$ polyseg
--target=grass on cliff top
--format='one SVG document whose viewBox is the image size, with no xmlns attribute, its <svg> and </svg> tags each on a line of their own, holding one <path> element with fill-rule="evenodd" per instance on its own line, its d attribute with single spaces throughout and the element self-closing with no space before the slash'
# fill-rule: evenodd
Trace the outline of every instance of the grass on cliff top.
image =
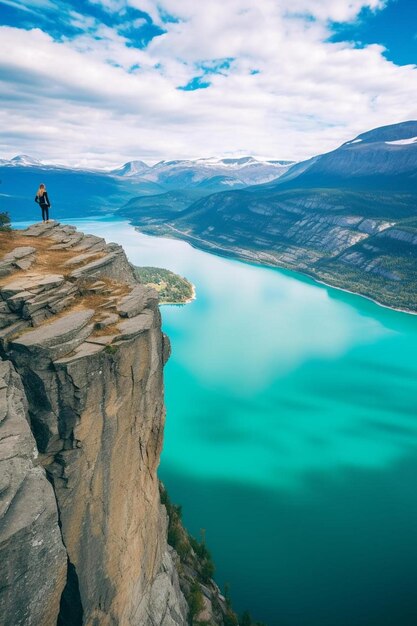
<svg viewBox="0 0 417 626">
<path fill-rule="evenodd" d="M 47 237 L 32 237 L 24 235 L 19 231 L 10 229 L 8 230 L 0 230 L 0 259 L 6 254 L 16 248 L 29 246 L 36 249 L 36 255 L 35 260 L 28 270 L 22 270 L 16 269 L 13 273 L 0 278 L 0 285 L 4 285 L 16 278 L 26 275 L 60 273 L 67 279 L 72 271 L 81 265 L 89 263 L 102 257 L 105 253 L 96 253 L 81 263 L 65 267 L 65 262 L 77 255 L 82 253 L 72 249 L 56 250 L 50 250 L 51 246 L 56 245 L 56 241 Z M 78 280 L 79 293 L 75 294 L 73 302 L 67 307 L 45 320 L 43 324 L 52 323 L 70 313 L 81 309 L 92 309 L 96 311 L 91 322 L 96 323 L 108 315 L 115 312 L 117 300 L 128 294 L 130 290 L 129 286 L 106 277 Z M 93 330 L 93 336 L 98 336 L 118 334 L 117 324 L 116 323 L 103 328 Z M 105 284 L 105 293 L 94 293 L 88 290 L 91 284 L 99 281 Z M 105 309 L 101 308 L 113 297 L 117 298 L 112 306 Z M 18 334 L 22 334 L 30 331 L 34 328 L 30 326 Z"/>
<path fill-rule="evenodd" d="M 45 237 L 36 237 L 23 235 L 18 230 L 10 230 L 6 231 L 0 231 L 0 259 L 5 255 L 18 247 L 30 247 L 35 248 L 36 252 L 35 261 L 30 268 L 30 271 L 50 273 L 61 273 L 66 277 L 81 265 L 89 263 L 103 257 L 105 253 L 101 252 L 93 255 L 84 261 L 70 266 L 64 266 L 65 262 L 82 253 L 81 251 L 74 251 L 73 249 L 55 250 L 50 250 L 51 246 L 56 245 L 58 242 L 51 238 Z M 16 274 L 20 275 L 22 271 L 16 270 Z"/>
<path fill-rule="evenodd" d="M 101 308 L 108 300 L 109 296 L 104 294 L 98 294 L 82 292 L 74 294 L 74 298 L 72 303 L 57 313 L 53 314 L 42 322 L 41 326 L 51 324 L 71 313 L 78 311 L 90 309 L 94 310 L 95 312 L 91 319 L 90 323 L 96 324 L 105 317 L 116 312 L 115 305 L 105 309 Z M 96 326 L 91 334 L 92 337 L 97 337 L 120 334 L 116 323 L 115 323 L 100 329 Z M 125 286 L 108 279 L 108 288 L 114 292 L 120 288 Z M 20 336 L 34 330 L 33 326 L 28 326 L 17 333 L 14 337 Z M 126 294 L 129 290 L 126 285 L 126 289 L 121 291 L 120 297 Z M 7 277 L 10 280 L 16 276 L 17 272 Z M 22 275 L 21 271 L 18 275 Z M 90 282 L 96 282 L 95 280 Z"/>
</svg>

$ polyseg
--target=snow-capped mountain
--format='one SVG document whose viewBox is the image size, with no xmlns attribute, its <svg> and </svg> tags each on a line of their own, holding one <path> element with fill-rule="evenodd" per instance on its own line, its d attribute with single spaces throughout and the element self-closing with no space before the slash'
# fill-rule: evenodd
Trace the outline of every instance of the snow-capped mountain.
<svg viewBox="0 0 417 626">
<path fill-rule="evenodd" d="M 329 186 L 343 186 L 372 185 L 377 188 L 384 187 L 401 186 L 415 190 L 417 183 L 417 121 L 408 121 L 401 123 L 377 128 L 361 134 L 332 151 L 297 164 L 292 168 L 279 180 L 278 184 L 288 184 L 300 186 L 317 187 L 321 185 Z"/>
<path fill-rule="evenodd" d="M 263 161 L 249 156 L 238 158 L 201 158 L 193 160 L 163 160 L 151 166 L 140 160 L 134 160 L 110 171 L 104 169 L 101 173 L 120 179 L 124 179 L 156 185 L 155 190 L 161 191 L 187 187 L 193 188 L 198 187 L 216 190 L 223 188 L 228 189 L 269 182 L 282 176 L 291 166 L 294 162 L 277 160 Z M 0 165 L 7 167 L 38 168 L 50 170 L 55 169 L 71 171 L 82 171 L 101 172 L 96 169 L 91 170 L 44 163 L 39 160 L 28 155 L 16 155 L 10 160 L 0 159 Z"/>
<path fill-rule="evenodd" d="M 23 155 L 18 155 L 14 157 L 9 161 L 1 164 L 10 164 L 8 165 L 24 167 L 43 166 L 42 162 L 30 156 L 21 154 Z"/>
<path fill-rule="evenodd" d="M 135 176 L 145 180 L 151 181 L 170 189 L 185 187 L 199 187 L 203 186 L 231 188 L 263 183 L 271 181 L 280 177 L 289 169 L 293 162 L 276 160 L 268 161 L 262 161 L 249 156 L 238 158 L 201 158 L 193 160 L 177 160 L 161 161 L 151 167 L 140 161 L 133 161 L 126 164 L 110 173 L 119 176 Z"/>
<path fill-rule="evenodd" d="M 20 168 L 40 168 L 44 170 L 66 170 L 76 172 L 95 172 L 108 174 L 108 171 L 101 170 L 96 168 L 90 168 L 72 167 L 67 165 L 52 163 L 47 163 L 28 155 L 20 154 L 10 159 L 0 159 L 0 166 Z"/>
<path fill-rule="evenodd" d="M 62 169 L 66 167 L 61 165 L 46 164 L 39 160 L 29 155 L 24 154 L 20 154 L 10 159 L 0 159 L 0 165 L 8 167 L 25 168 L 31 168 L 35 167 L 53 169 L 57 168 Z"/>
<path fill-rule="evenodd" d="M 144 162 L 139 160 L 134 160 L 136 161 L 131 161 L 126 163 L 122 166 L 116 169 L 110 171 L 111 174 L 119 176 L 140 176 L 152 168 Z"/>
</svg>

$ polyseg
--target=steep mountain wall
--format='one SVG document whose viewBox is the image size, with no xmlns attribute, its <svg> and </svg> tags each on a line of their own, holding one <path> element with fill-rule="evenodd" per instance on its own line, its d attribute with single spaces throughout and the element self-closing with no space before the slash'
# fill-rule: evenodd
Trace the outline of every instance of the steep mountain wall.
<svg viewBox="0 0 417 626">
<path fill-rule="evenodd" d="M 0 508 L 0 622 L 9 625 L 48 626 L 54 624 L 100 626 L 186 625 L 188 608 L 180 588 L 172 550 L 167 544 L 167 514 L 161 503 L 156 473 L 161 449 L 165 415 L 163 399 L 163 365 L 169 355 L 169 341 L 162 333 L 156 292 L 137 283 L 122 248 L 53 222 L 10 235 L 10 250 L 0 263 L 0 337 L 2 361 L 0 371 L 0 464 L 1 469 Z"/>
<path fill-rule="evenodd" d="M 357 192 L 333 189 L 289 190 L 254 189 L 214 194 L 197 202 L 185 211 L 174 217 L 168 213 L 164 216 L 146 218 L 143 214 L 137 222 L 142 232 L 181 238 L 200 248 L 262 264 L 297 270 L 331 285 L 367 296 L 387 306 L 413 312 L 417 311 L 417 223 L 415 216 L 417 193 L 395 193 Z"/>
<path fill-rule="evenodd" d="M 36 445 L 28 423 L 27 402 L 21 380 L 9 361 L 0 361 L 0 583 L 0 623 L 6 626 L 33 624 L 49 626 L 56 624 L 61 595 L 66 582 L 67 560 L 58 524 L 58 515 L 53 490 L 46 477 L 44 471 L 37 463 Z"/>
</svg>

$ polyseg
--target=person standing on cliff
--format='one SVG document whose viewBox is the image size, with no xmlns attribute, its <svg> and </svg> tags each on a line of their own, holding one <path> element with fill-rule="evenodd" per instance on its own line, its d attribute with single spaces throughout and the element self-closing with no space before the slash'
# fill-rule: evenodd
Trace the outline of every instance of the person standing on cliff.
<svg viewBox="0 0 417 626">
<path fill-rule="evenodd" d="M 35 197 L 35 201 L 40 205 L 42 212 L 42 218 L 43 222 L 49 221 L 49 213 L 50 203 L 46 189 L 45 184 L 40 184 L 37 193 Z"/>
</svg>

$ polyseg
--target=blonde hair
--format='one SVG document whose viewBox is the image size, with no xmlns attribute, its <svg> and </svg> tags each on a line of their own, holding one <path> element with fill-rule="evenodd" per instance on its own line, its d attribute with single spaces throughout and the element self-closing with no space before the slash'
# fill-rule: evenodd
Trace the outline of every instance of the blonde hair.
<svg viewBox="0 0 417 626">
<path fill-rule="evenodd" d="M 46 191 L 46 188 L 44 184 L 42 184 L 44 183 L 40 184 L 38 189 L 37 194 L 38 197 L 42 197 Z"/>
</svg>

